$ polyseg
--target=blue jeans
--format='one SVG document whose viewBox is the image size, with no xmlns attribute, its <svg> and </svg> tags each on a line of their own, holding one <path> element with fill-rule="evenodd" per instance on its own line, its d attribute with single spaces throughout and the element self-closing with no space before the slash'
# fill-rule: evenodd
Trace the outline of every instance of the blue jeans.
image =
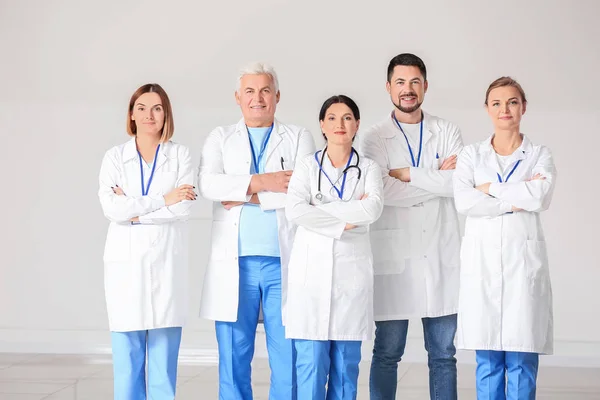
<svg viewBox="0 0 600 400">
<path fill-rule="evenodd" d="M 538 369 L 539 357 L 538 353 L 513 352 L 478 350 L 476 352 L 477 366 L 476 374 L 477 398 L 480 400 L 534 400 L 536 396 L 536 382 Z"/>
<path fill-rule="evenodd" d="M 264 323 L 271 376 L 269 398 L 275 400 L 283 399 L 292 400 L 296 398 L 296 391 L 293 341 L 285 338 L 285 332 L 282 324 L 281 295 L 281 270 L 279 257 L 253 256 L 239 257 L 239 301 L 237 322 L 216 321 L 216 331 L 219 353 L 219 399 L 224 400 L 249 400 L 253 399 L 251 379 L 251 363 L 254 353 L 254 345 L 261 301 L 264 317 Z"/>
<path fill-rule="evenodd" d="M 174 327 L 139 331 L 121 332 L 111 332 L 113 359 L 114 383 L 114 400 L 144 400 L 148 398 L 158 400 L 171 400 L 175 398 L 178 356 L 182 332 L 182 327 Z M 146 380 L 146 356 L 147 358 L 148 375 Z"/>
<path fill-rule="evenodd" d="M 457 314 L 440 317 L 422 319 L 424 334 L 425 348 L 428 353 L 430 399 L 451 400 L 457 399 L 457 376 L 454 340 L 457 327 Z M 370 400 L 392 400 L 396 398 L 398 364 L 401 360 L 405 350 L 409 321 L 405 320 L 376 321 L 376 331 L 370 375 Z"/>
<path fill-rule="evenodd" d="M 294 339 L 297 355 L 296 368 L 297 372 L 298 400 L 356 400 L 358 383 L 359 367 L 361 356 L 361 341 L 322 341 Z"/>
</svg>

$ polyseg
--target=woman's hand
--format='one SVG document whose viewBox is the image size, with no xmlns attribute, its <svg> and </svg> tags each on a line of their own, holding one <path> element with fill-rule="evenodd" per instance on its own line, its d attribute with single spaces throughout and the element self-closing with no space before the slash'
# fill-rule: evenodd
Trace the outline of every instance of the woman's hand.
<svg viewBox="0 0 600 400">
<path fill-rule="evenodd" d="M 117 184 L 115 187 L 111 187 L 111 188 L 116 195 L 124 196 L 125 194 L 123 190 Z"/>
<path fill-rule="evenodd" d="M 168 206 L 175 204 L 184 200 L 196 200 L 196 194 L 193 189 L 196 188 L 191 185 L 185 184 L 174 189 L 170 192 L 164 196 L 165 201 L 165 205 Z"/>
<path fill-rule="evenodd" d="M 531 178 L 526 181 L 541 180 L 545 180 L 546 178 L 539 173 L 538 173 Z"/>
</svg>

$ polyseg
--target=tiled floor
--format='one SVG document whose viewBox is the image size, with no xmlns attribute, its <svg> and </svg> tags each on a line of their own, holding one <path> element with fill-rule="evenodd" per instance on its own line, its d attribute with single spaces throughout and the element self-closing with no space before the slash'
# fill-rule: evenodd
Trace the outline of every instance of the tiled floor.
<svg viewBox="0 0 600 400">
<path fill-rule="evenodd" d="M 0 400 L 107 400 L 112 398 L 112 370 L 109 358 L 56 355 L 0 354 Z M 538 381 L 538 399 L 547 400 L 585 400 L 600 399 L 600 369 L 555 368 L 542 367 Z M 217 368 L 213 365 L 188 365 L 179 366 L 177 400 L 192 400 L 217 399 Z M 401 364 L 398 377 L 399 381 L 397 398 L 409 400 L 418 399 L 428 400 L 428 377 L 426 364 Z M 269 370 L 265 359 L 257 359 L 253 365 L 255 400 L 268 399 Z M 473 365 L 459 365 L 459 377 L 458 382 L 460 399 L 475 399 Z M 361 365 L 361 374 L 359 378 L 359 399 L 368 399 L 368 362 Z"/>
</svg>

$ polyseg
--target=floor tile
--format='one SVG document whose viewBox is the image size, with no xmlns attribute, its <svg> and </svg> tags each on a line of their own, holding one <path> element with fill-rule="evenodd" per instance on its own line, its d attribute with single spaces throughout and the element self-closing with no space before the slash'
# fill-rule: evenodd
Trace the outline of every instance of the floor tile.
<svg viewBox="0 0 600 400">
<path fill-rule="evenodd" d="M 0 397 L 3 394 L 14 394 L 18 393 L 23 394 L 44 394 L 48 395 L 56 392 L 74 383 L 70 381 L 43 382 L 33 381 L 19 381 L 13 380 L 11 381 L 0 381 Z"/>
<path fill-rule="evenodd" d="M 78 379 L 90 376 L 98 372 L 98 366 L 90 366 L 86 365 L 76 366 L 68 366 L 60 365 L 56 366 L 50 365 L 43 366 L 31 365 L 17 365 L 0 370 L 0 381 L 13 380 L 44 381 Z"/>
</svg>

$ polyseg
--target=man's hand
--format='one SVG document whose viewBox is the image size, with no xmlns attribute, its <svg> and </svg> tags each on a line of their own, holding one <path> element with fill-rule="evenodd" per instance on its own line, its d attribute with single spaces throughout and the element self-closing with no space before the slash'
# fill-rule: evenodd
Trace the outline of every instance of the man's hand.
<svg viewBox="0 0 600 400">
<path fill-rule="evenodd" d="M 488 182 L 475 187 L 478 190 L 484 193 L 489 195 L 489 188 L 491 184 L 491 182 Z"/>
<path fill-rule="evenodd" d="M 456 168 L 457 157 L 456 155 L 452 155 L 444 160 L 442 164 L 439 169 L 442 170 L 452 170 Z"/>
<path fill-rule="evenodd" d="M 266 191 L 282 193 L 287 193 L 289 182 L 291 178 L 293 171 L 288 170 L 286 171 L 282 171 L 262 174 L 264 179 L 264 190 Z"/>
<path fill-rule="evenodd" d="M 406 167 L 406 168 L 393 169 L 388 172 L 390 176 L 400 180 L 403 182 L 407 182 L 407 183 L 411 181 L 410 176 L 410 167 Z"/>
<path fill-rule="evenodd" d="M 234 207 L 243 205 L 246 202 L 234 201 L 222 201 L 221 203 L 226 210 L 230 210 Z"/>
<path fill-rule="evenodd" d="M 287 193 L 289 183 L 293 171 L 289 170 L 276 172 L 252 175 L 249 187 L 247 193 L 249 194 L 253 194 L 264 191 L 283 193 Z"/>
<path fill-rule="evenodd" d="M 221 203 L 227 211 L 234 207 L 239 206 L 246 204 L 246 202 L 236 201 L 222 201 Z M 247 203 L 256 204 L 260 204 L 260 202 L 257 194 L 253 194 L 250 199 Z"/>
</svg>

